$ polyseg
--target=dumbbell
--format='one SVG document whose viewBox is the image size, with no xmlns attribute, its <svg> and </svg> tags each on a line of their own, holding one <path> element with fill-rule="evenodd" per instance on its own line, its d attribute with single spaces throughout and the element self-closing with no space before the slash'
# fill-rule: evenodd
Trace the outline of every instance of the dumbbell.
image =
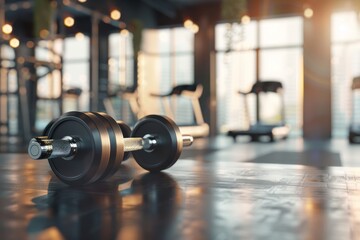
<svg viewBox="0 0 360 240">
<path fill-rule="evenodd" d="M 131 128 L 124 122 L 120 120 L 119 120 L 115 122 L 117 123 L 117 124 L 120 128 L 122 132 L 124 138 L 129 138 L 131 135 Z M 47 124 L 42 133 L 42 136 L 48 136 L 49 131 L 54 122 L 55 122 L 58 120 L 57 118 L 52 120 Z M 130 152 L 125 152 L 122 160 L 124 161 L 128 159 L 130 156 Z M 94 114 L 97 114 L 95 111 Z"/>
<path fill-rule="evenodd" d="M 47 136 L 41 136 L 31 139 L 28 148 L 28 153 L 30 157 L 36 160 L 43 159 L 47 159 L 52 170 L 57 177 L 62 181 L 70 185 L 82 185 L 92 183 L 106 179 L 114 174 L 119 168 L 125 154 L 131 152 L 137 163 L 143 168 L 149 171 L 160 171 L 171 167 L 178 159 L 184 146 L 190 146 L 194 139 L 190 136 L 182 136 L 177 125 L 169 118 L 165 116 L 155 115 L 149 115 L 141 119 L 135 124 L 130 137 L 123 137 L 126 132 L 121 129 L 128 128 L 123 122 L 117 122 L 111 117 L 105 113 L 87 112 L 78 112 L 74 111 L 66 113 L 51 123 L 47 131 Z"/>
</svg>

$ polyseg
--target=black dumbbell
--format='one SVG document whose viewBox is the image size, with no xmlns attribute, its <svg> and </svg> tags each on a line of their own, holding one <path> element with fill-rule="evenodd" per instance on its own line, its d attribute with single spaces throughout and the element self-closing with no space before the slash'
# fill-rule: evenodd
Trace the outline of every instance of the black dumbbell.
<svg viewBox="0 0 360 240">
<path fill-rule="evenodd" d="M 194 139 L 190 136 L 182 136 L 176 124 L 170 119 L 164 116 L 154 115 L 147 116 L 139 120 L 135 125 L 130 137 L 127 137 L 130 128 L 121 122 L 117 122 L 108 115 L 104 113 L 88 112 L 70 112 L 65 114 L 52 123 L 51 127 L 47 130 L 48 136 L 42 136 L 33 138 L 29 143 L 28 152 L 31 158 L 36 159 L 48 159 L 51 168 L 56 176 L 62 181 L 71 185 L 81 185 L 91 183 L 108 178 L 114 174 L 119 168 L 121 163 L 124 158 L 125 153 L 132 152 L 133 156 L 138 164 L 145 169 L 149 171 L 160 171 L 171 167 L 177 160 L 181 153 L 183 146 L 190 146 Z"/>
<path fill-rule="evenodd" d="M 117 124 L 120 128 L 122 132 L 124 138 L 129 138 L 131 135 L 131 129 L 127 124 L 120 120 L 119 120 L 115 122 L 117 123 Z M 54 122 L 55 122 L 58 120 L 57 118 L 52 120 L 47 124 L 42 133 L 42 136 L 48 136 L 49 131 Z M 130 156 L 130 152 L 125 152 L 123 157 L 123 161 L 127 160 Z M 93 112 L 95 114 L 101 114 L 103 113 L 99 113 Z"/>
</svg>

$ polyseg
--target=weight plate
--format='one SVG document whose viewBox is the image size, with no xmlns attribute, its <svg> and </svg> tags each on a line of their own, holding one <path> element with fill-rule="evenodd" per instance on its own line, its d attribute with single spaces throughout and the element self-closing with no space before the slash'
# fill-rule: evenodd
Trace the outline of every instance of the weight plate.
<svg viewBox="0 0 360 240">
<path fill-rule="evenodd" d="M 117 124 L 120 128 L 122 132 L 124 138 L 129 138 L 131 135 L 131 129 L 125 122 L 121 121 L 116 121 Z M 124 152 L 124 154 L 123 161 L 127 160 L 130 156 L 131 152 Z"/>
<path fill-rule="evenodd" d="M 86 112 L 87 115 L 92 118 L 93 121 L 95 122 L 102 137 L 101 149 L 102 151 L 100 166 L 97 173 L 91 181 L 91 183 L 100 180 L 108 167 L 110 161 L 111 151 L 111 143 L 108 130 L 103 119 L 98 117 L 98 116 L 91 112 Z"/>
<path fill-rule="evenodd" d="M 100 166 L 97 173 L 94 177 L 89 183 L 92 183 L 97 181 L 101 179 L 102 175 L 103 177 L 107 168 L 110 162 L 111 152 L 111 141 L 106 123 L 105 121 L 104 121 L 92 112 L 86 112 L 85 114 L 92 118 L 94 122 L 97 126 L 100 134 L 101 134 L 102 138 L 101 148 L 102 152 Z"/>
<path fill-rule="evenodd" d="M 175 123 L 169 118 L 164 116 L 154 115 L 149 115 L 139 120 L 139 122 L 135 125 L 131 135 L 131 137 L 143 137 L 146 135 L 150 135 L 154 137 L 157 143 L 155 148 L 150 152 L 143 150 L 135 151 L 131 153 L 135 159 L 140 166 L 149 171 L 160 171 L 166 169 L 170 167 L 176 162 L 179 157 L 181 153 L 183 144 L 182 141 L 182 137 L 179 129 Z"/>
<path fill-rule="evenodd" d="M 67 158 L 56 158 L 48 160 L 51 168 L 56 176 L 62 181 L 71 185 L 81 185 L 91 183 L 97 181 L 102 175 L 106 168 L 109 161 L 110 153 L 110 141 L 105 127 L 97 120 L 95 115 L 90 113 L 74 112 L 68 112 L 59 118 L 51 127 L 49 131 L 49 138 L 56 139 L 61 139 L 67 136 L 70 136 L 77 140 L 77 152 L 73 157 Z"/>
<path fill-rule="evenodd" d="M 110 140 L 110 144 L 111 148 L 110 153 L 109 163 L 103 175 L 99 180 L 102 180 L 107 178 L 113 175 L 120 167 L 122 160 L 124 156 L 124 145 L 123 134 L 116 121 L 111 117 L 105 113 L 103 113 L 91 112 L 98 117 L 100 121 L 102 121 L 105 126 L 106 126 L 107 130 Z"/>
</svg>

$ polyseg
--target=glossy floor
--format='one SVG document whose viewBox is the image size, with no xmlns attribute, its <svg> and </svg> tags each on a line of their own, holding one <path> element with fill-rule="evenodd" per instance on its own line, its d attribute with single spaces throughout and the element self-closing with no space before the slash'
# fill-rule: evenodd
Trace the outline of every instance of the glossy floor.
<svg viewBox="0 0 360 240">
<path fill-rule="evenodd" d="M 0 239 L 360 239 L 360 164 L 360 145 L 350 145 L 344 140 L 334 140 L 326 142 L 306 142 L 301 139 L 290 139 L 286 141 L 268 144 L 264 143 L 249 143 L 241 140 L 235 144 L 230 139 L 221 137 L 211 140 L 199 140 L 181 155 L 181 159 L 170 169 L 158 174 L 151 174 L 139 168 L 133 160 L 126 161 L 113 178 L 105 182 L 80 188 L 69 187 L 59 182 L 51 173 L 46 161 L 32 161 L 24 154 L 0 154 Z M 288 161 L 281 156 L 287 156 Z"/>
</svg>

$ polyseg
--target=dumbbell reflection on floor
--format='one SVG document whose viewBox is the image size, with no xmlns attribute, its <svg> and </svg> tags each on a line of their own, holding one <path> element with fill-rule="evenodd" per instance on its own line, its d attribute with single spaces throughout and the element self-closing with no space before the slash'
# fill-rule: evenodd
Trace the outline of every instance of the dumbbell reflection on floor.
<svg viewBox="0 0 360 240">
<path fill-rule="evenodd" d="M 48 159 L 51 168 L 56 176 L 62 181 L 71 185 L 79 185 L 91 183 L 108 178 L 114 174 L 119 168 L 125 153 L 132 152 L 133 156 L 138 164 L 145 169 L 149 171 L 160 171 L 171 167 L 177 160 L 181 153 L 183 146 L 190 146 L 194 139 L 190 136 L 182 136 L 176 124 L 170 119 L 166 117 L 157 115 L 149 115 L 139 120 L 135 125 L 130 138 L 125 138 L 120 126 L 124 123 L 118 123 L 112 118 L 105 113 L 87 112 L 68 112 L 55 121 L 54 121 L 47 131 L 47 136 L 34 137 L 29 143 L 28 152 L 33 159 Z"/>
</svg>

